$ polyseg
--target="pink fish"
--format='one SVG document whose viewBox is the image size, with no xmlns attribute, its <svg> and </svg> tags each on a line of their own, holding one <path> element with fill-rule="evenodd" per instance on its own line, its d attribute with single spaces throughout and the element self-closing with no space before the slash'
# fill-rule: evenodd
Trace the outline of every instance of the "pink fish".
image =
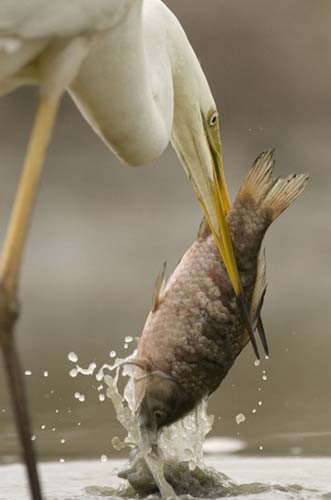
<svg viewBox="0 0 331 500">
<path fill-rule="evenodd" d="M 173 423 L 187 414 L 204 398 L 216 390 L 249 340 L 233 290 L 213 236 L 206 221 L 202 221 L 197 238 L 182 258 L 166 286 L 164 285 L 165 267 L 161 272 L 155 287 L 152 309 L 148 316 L 139 344 L 136 362 L 138 366 L 136 380 L 137 414 L 142 431 L 155 435 L 158 430 Z M 245 299 L 250 308 L 251 316 L 256 327 L 266 286 L 265 275 L 265 260 L 261 245 L 268 226 L 305 190 L 308 175 L 292 175 L 286 178 L 274 179 L 272 175 L 274 165 L 273 150 L 261 154 L 256 160 L 237 196 L 234 205 L 228 214 L 227 219 L 242 282 Z"/>
</svg>

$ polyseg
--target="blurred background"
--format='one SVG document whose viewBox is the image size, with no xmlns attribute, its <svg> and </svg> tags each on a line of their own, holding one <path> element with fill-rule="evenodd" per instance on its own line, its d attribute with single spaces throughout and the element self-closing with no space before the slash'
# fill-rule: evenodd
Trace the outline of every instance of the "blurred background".
<svg viewBox="0 0 331 500">
<path fill-rule="evenodd" d="M 331 3 L 327 0 L 296 0 L 277 2 L 270 0 L 214 0 L 203 2 L 167 0 L 167 4 L 179 18 L 203 66 L 220 112 L 226 173 L 233 197 L 257 153 L 273 146 L 277 147 L 277 173 L 308 172 L 311 176 L 309 189 L 271 229 L 266 241 L 269 286 L 263 314 L 271 349 L 271 358 L 255 368 L 252 348 L 246 348 L 223 384 L 210 401 L 210 411 L 216 417 L 212 435 L 243 440 L 245 454 L 329 454 L 331 449 L 330 351 L 331 347 L 330 296 L 331 239 L 330 235 L 331 135 Z M 196 236 L 201 214 L 181 166 L 171 148 L 153 165 L 136 169 L 122 166 L 92 131 L 67 96 L 63 103 L 48 157 L 25 259 L 21 293 L 22 316 L 18 326 L 19 347 L 25 370 L 37 447 L 42 459 L 81 458 L 118 455 L 110 443 L 114 436 L 124 437 L 109 400 L 99 401 L 98 384 L 93 377 L 70 378 L 69 372 L 75 365 L 68 360 L 68 352 L 76 352 L 81 366 L 110 362 L 109 352 L 115 350 L 120 356 L 128 353 L 123 344 L 125 336 L 139 337 L 150 306 L 153 284 L 162 262 L 167 259 L 170 271 Z M 0 100 L 0 234 L 2 242 L 13 200 L 36 103 L 36 88 L 23 88 Z M 17 442 L 1 364 L 0 403 L 0 461 L 16 460 Z M 235 417 L 241 413 L 247 418 L 238 426 Z M 85 402 L 74 398 L 76 391 L 85 396 Z"/>
</svg>

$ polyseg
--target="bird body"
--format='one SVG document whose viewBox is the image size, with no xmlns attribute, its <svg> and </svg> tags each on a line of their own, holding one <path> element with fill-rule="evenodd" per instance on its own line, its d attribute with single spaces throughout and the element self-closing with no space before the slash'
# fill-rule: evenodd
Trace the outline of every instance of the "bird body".
<svg viewBox="0 0 331 500">
<path fill-rule="evenodd" d="M 8 1 L 0 0 L 0 92 L 4 93 L 23 83 L 35 83 L 44 84 L 54 52 L 59 53 L 77 38 L 83 39 L 87 46 L 85 55 L 76 62 L 76 57 L 71 58 L 70 63 L 74 68 L 71 78 L 60 78 L 58 73 L 51 72 L 51 82 L 49 94 L 52 94 L 52 80 L 56 80 L 56 84 L 68 90 L 90 124 L 117 156 L 130 165 L 143 165 L 152 161 L 162 154 L 172 137 L 179 136 L 177 124 L 180 116 L 179 129 L 184 124 L 201 123 L 200 109 L 207 113 L 216 107 L 205 77 L 193 50 L 180 24 L 168 8 L 159 0 L 99 0 L 91 2 L 83 0 L 52 2 L 45 0 L 28 0 Z M 189 157 L 194 157 L 191 144 L 189 150 L 183 153 Z M 177 116 L 174 122 L 174 108 Z"/>
<path fill-rule="evenodd" d="M 54 2 L 47 0 L 0 0 L 0 38 L 7 36 L 25 40 L 38 38 L 63 37 L 68 37 L 100 31 L 111 28 L 121 21 L 131 7 L 142 4 L 144 0 L 92 0 L 69 0 L 58 0 Z"/>
<path fill-rule="evenodd" d="M 181 418 L 204 398 L 217 389 L 249 339 L 241 318 L 235 296 L 208 225 L 204 221 L 196 240 L 186 253 L 163 290 L 159 278 L 152 310 L 147 319 L 139 344 L 137 358 L 139 376 L 142 368 L 144 376 L 136 378 L 138 415 L 142 429 L 152 432 Z M 233 242 L 246 300 L 250 307 L 252 318 L 257 321 L 265 290 L 265 267 L 263 255 L 259 257 L 262 240 L 268 227 L 294 200 L 305 188 L 307 176 L 302 175 L 276 180 L 272 179 L 273 160 L 271 152 L 266 152 L 257 159 L 244 183 L 228 216 L 228 222 Z"/>
</svg>

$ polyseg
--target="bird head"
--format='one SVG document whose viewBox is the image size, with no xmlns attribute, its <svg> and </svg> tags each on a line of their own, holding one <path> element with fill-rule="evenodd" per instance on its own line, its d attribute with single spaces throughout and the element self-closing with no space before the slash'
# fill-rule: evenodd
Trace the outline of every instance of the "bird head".
<svg viewBox="0 0 331 500">
<path fill-rule="evenodd" d="M 184 59 L 174 73 L 174 111 L 171 141 L 187 174 L 192 181 L 196 191 L 198 191 L 206 204 L 211 216 L 214 210 L 211 198 L 210 187 L 214 179 L 213 171 L 218 170 L 223 171 L 222 158 L 222 151 L 220 135 L 219 118 L 215 102 L 200 64 L 192 50 L 187 48 Z"/>
</svg>

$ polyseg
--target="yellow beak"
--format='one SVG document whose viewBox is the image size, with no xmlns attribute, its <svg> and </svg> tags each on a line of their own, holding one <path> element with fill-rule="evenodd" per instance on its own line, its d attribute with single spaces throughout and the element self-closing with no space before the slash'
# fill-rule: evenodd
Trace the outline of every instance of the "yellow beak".
<svg viewBox="0 0 331 500">
<path fill-rule="evenodd" d="M 256 357 L 260 358 L 258 349 L 254 334 L 254 329 L 247 304 L 244 296 L 241 278 L 239 274 L 226 217 L 230 209 L 231 205 L 223 167 L 220 135 L 218 122 L 211 128 L 202 115 L 203 131 L 190 137 L 186 135 L 185 139 L 186 148 L 183 147 L 183 142 L 174 137 L 173 144 L 186 171 L 193 185 L 194 191 L 214 237 L 235 293 L 244 324 L 249 335 Z M 265 346 L 266 342 L 264 334 L 263 345 Z M 259 333 L 261 325 L 259 321 Z"/>
</svg>

